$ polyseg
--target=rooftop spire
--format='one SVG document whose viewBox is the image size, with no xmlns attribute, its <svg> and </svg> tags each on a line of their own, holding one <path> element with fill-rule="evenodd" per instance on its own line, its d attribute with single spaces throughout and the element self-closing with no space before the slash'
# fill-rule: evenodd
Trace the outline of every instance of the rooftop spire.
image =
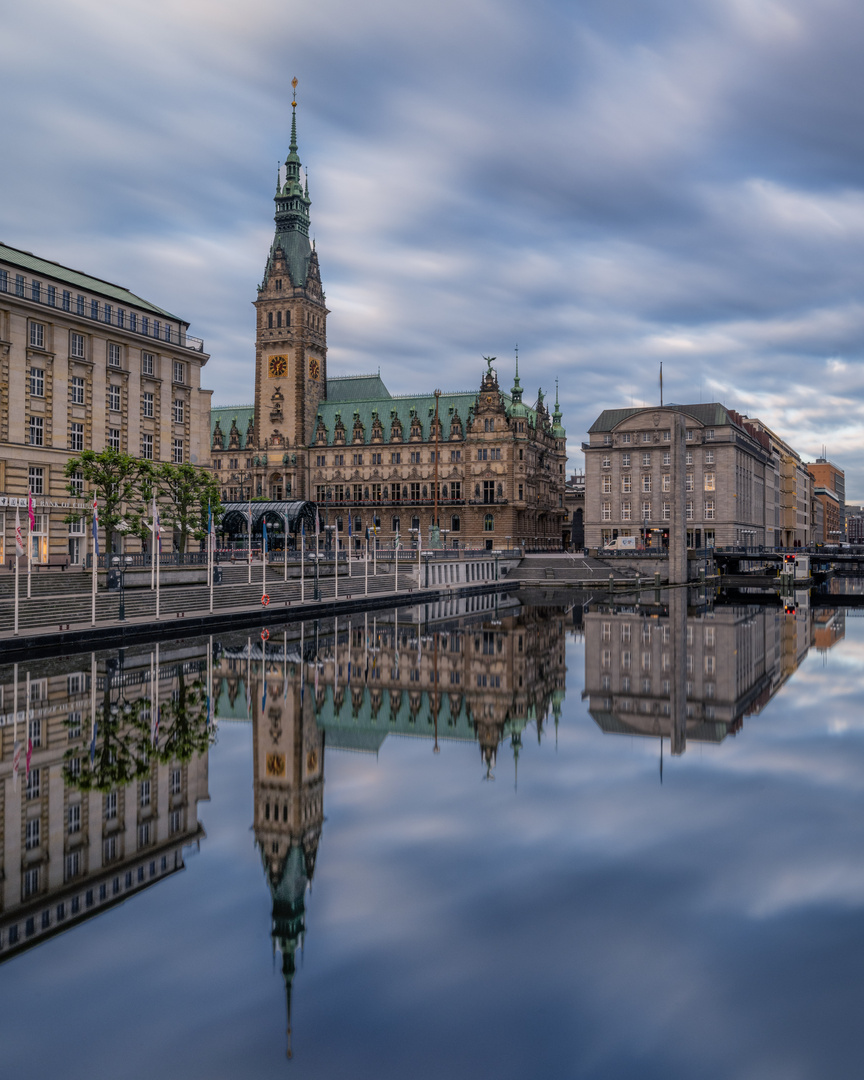
<svg viewBox="0 0 864 1080">
<path fill-rule="evenodd" d="M 514 384 L 511 390 L 511 396 L 514 403 L 521 403 L 523 390 L 522 390 L 519 377 L 518 362 L 519 358 L 518 343 L 515 348 L 516 358 L 516 364 Z"/>
<path fill-rule="evenodd" d="M 311 250 L 309 239 L 309 208 L 308 183 L 305 191 L 300 177 L 301 163 L 298 154 L 296 115 L 297 102 L 296 97 L 297 79 L 293 78 L 291 83 L 293 90 L 291 105 L 292 115 L 289 153 L 284 162 L 284 181 L 279 170 L 275 202 L 276 233 L 265 273 L 265 284 L 269 277 L 271 266 L 277 250 L 281 250 L 294 287 L 305 287 Z"/>
</svg>

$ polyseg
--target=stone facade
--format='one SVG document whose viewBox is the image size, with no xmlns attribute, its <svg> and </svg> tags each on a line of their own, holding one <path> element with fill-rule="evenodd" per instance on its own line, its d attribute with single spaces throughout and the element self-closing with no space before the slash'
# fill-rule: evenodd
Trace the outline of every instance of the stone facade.
<svg viewBox="0 0 864 1080">
<path fill-rule="evenodd" d="M 29 487 L 35 501 L 34 564 L 60 560 L 82 563 L 86 550 L 84 518 L 72 526 L 63 520 L 76 510 L 90 511 L 90 499 L 70 497 L 64 470 L 67 461 L 83 448 L 99 452 L 110 445 L 131 455 L 164 462 L 183 461 L 204 465 L 209 461 L 209 391 L 201 388 L 201 370 L 208 359 L 201 341 L 187 335 L 188 323 L 122 288 L 8 246 L 0 246 L 0 563 L 14 558 L 15 505 L 25 507 Z"/>
<path fill-rule="evenodd" d="M 683 415 L 686 426 L 683 494 L 688 546 L 796 546 L 810 542 L 810 477 L 797 454 L 758 420 L 748 419 L 716 402 L 711 404 L 606 410 L 590 428 L 588 443 L 584 443 L 586 479 L 585 544 L 596 549 L 618 536 L 634 536 L 642 546 L 665 547 L 674 510 L 672 442 L 673 416 Z"/>
<path fill-rule="evenodd" d="M 446 545 L 500 548 L 519 543 L 534 546 L 561 546 L 567 440 L 558 403 L 551 415 L 541 390 L 532 408 L 523 403 L 517 363 L 514 384 L 508 393 L 502 389 L 490 359 L 476 391 L 393 396 L 378 375 L 330 378 L 327 371 L 327 315 L 317 253 L 309 242 L 308 183 L 301 185 L 294 112 L 289 156 L 277 179 L 275 233 L 255 305 L 257 310 L 254 405 L 214 408 L 211 413 L 211 461 L 219 476 L 225 503 L 251 498 L 316 501 L 328 526 L 337 524 L 346 544 L 349 520 L 356 548 L 369 529 L 384 544 L 431 541 L 437 489 L 438 527 Z"/>
</svg>

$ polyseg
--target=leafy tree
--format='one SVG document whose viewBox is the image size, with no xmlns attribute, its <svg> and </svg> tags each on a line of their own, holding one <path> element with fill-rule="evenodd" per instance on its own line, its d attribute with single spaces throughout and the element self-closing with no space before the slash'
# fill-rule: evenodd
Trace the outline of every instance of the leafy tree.
<svg viewBox="0 0 864 1080">
<path fill-rule="evenodd" d="M 153 476 L 163 529 L 179 532 L 179 550 L 185 553 L 189 536 L 200 541 L 206 536 L 208 524 L 208 502 L 212 511 L 215 527 L 222 510 L 219 483 L 212 472 L 187 463 L 175 464 L 165 463 L 154 467 Z"/>
<path fill-rule="evenodd" d="M 100 525 L 105 529 L 107 550 L 113 550 L 113 539 L 119 524 L 125 520 L 130 527 L 128 531 L 132 534 L 144 538 L 148 533 L 144 523 L 153 468 L 150 462 L 136 459 L 125 453 L 108 448 L 98 452 L 86 449 L 66 463 L 65 472 L 67 478 L 78 472 L 100 502 L 99 513 Z M 79 490 L 71 484 L 67 486 L 70 494 L 77 495 Z"/>
</svg>

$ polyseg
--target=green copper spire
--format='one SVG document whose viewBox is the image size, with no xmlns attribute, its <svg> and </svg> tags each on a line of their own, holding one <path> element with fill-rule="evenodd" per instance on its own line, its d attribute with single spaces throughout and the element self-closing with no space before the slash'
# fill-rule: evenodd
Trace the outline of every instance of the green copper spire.
<svg viewBox="0 0 864 1080">
<path fill-rule="evenodd" d="M 289 153 L 285 161 L 284 183 L 279 174 L 277 181 L 275 221 L 276 231 L 265 276 L 265 283 L 269 278 L 273 261 L 279 249 L 282 253 L 294 287 L 305 288 L 312 249 L 309 240 L 309 212 L 308 179 L 305 191 L 300 176 L 301 162 L 298 154 L 296 116 L 296 92 L 297 80 L 293 79 L 292 84 L 295 93 L 292 99 L 292 117 Z"/>
<path fill-rule="evenodd" d="M 556 390 L 555 409 L 553 413 L 553 425 L 552 432 L 554 437 L 559 438 L 565 437 L 566 433 L 561 423 L 562 415 L 559 404 L 558 381 L 556 377 Z"/>
</svg>

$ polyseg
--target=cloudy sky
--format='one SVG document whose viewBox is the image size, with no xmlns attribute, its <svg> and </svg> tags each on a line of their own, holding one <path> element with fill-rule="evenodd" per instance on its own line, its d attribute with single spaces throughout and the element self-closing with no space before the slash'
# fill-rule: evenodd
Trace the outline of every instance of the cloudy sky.
<svg viewBox="0 0 864 1080">
<path fill-rule="evenodd" d="M 864 466 L 858 463 L 864 425 L 864 71 L 860 61 L 864 8 L 850 0 L 533 0 L 441 0 L 428 6 L 384 0 L 247 1 L 41 0 L 4 9 L 1 48 L 0 240 L 114 280 L 186 318 L 212 354 L 206 377 L 219 405 L 252 400 L 253 301 L 271 239 L 276 163 L 287 155 L 291 77 L 298 76 L 300 157 L 309 170 L 313 223 L 328 300 L 331 375 L 379 369 L 392 391 L 471 389 L 479 380 L 483 354 L 497 354 L 503 382 L 509 386 L 516 343 L 530 397 L 559 381 L 573 465 L 581 468 L 580 441 L 601 408 L 655 401 L 661 360 L 667 401 L 719 400 L 770 423 L 808 457 L 827 450 L 847 470 L 849 499 L 864 500 Z"/>
</svg>

